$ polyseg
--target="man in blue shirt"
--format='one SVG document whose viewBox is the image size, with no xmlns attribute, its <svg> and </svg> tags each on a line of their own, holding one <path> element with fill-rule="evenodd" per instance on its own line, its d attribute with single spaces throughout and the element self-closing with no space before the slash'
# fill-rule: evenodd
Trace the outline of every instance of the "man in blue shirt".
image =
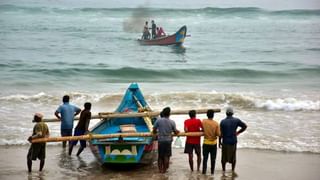
<svg viewBox="0 0 320 180">
<path fill-rule="evenodd" d="M 222 141 L 222 156 L 221 160 L 222 166 L 223 171 L 225 171 L 225 167 L 227 162 L 231 163 L 232 165 L 232 171 L 234 172 L 236 164 L 236 160 L 237 138 L 238 135 L 246 130 L 247 126 L 247 125 L 240 120 L 240 119 L 233 117 L 233 109 L 229 106 L 226 111 L 226 115 L 227 117 L 221 121 L 220 125 L 221 135 L 219 138 L 219 148 L 221 148 L 221 139 Z M 241 128 L 238 132 L 237 129 L 238 127 L 242 127 Z"/>
<path fill-rule="evenodd" d="M 61 122 L 61 136 L 72 136 L 72 132 L 73 128 L 74 117 L 80 113 L 81 109 L 76 106 L 69 104 L 70 97 L 68 95 L 64 95 L 66 96 L 63 96 L 63 104 L 59 106 L 57 110 L 55 111 L 55 115 Z M 66 146 L 66 142 L 64 140 L 63 144 L 63 148 L 67 147 Z M 70 141 L 69 144 L 70 146 Z"/>
</svg>

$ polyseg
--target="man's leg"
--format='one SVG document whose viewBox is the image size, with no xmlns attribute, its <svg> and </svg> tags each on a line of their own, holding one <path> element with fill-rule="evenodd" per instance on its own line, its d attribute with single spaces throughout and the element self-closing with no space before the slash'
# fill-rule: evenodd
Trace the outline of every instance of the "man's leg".
<svg viewBox="0 0 320 180">
<path fill-rule="evenodd" d="M 222 168 L 223 172 L 225 172 L 226 162 L 227 162 L 226 157 L 227 155 L 226 148 L 224 144 L 222 144 L 221 156 L 221 160 Z"/>
<path fill-rule="evenodd" d="M 67 136 L 66 135 L 65 129 L 61 129 L 60 132 L 61 133 L 61 137 Z M 65 148 L 66 148 L 66 141 L 62 141 L 62 147 Z"/>
<path fill-rule="evenodd" d="M 62 143 L 62 147 L 65 148 L 66 148 L 66 141 L 63 141 Z"/>
<path fill-rule="evenodd" d="M 206 174 L 207 167 L 207 163 L 209 152 L 207 151 L 207 147 L 204 143 L 203 146 L 203 164 L 202 168 L 203 166 L 202 170 L 202 174 Z"/>
<path fill-rule="evenodd" d="M 193 170 L 193 153 L 188 153 L 189 165 L 192 172 Z"/>
<path fill-rule="evenodd" d="M 210 152 L 211 166 L 211 174 L 214 174 L 215 168 L 216 155 L 217 149 L 217 145 L 214 145 L 211 150 Z"/>
<path fill-rule="evenodd" d="M 41 159 L 43 160 L 40 160 L 40 164 L 39 171 L 42 171 L 43 168 L 45 163 L 45 159 Z"/>
<path fill-rule="evenodd" d="M 76 155 L 79 156 L 80 154 L 84 149 L 84 147 L 82 146 L 80 146 L 78 151 Z"/>
<path fill-rule="evenodd" d="M 164 162 L 164 158 L 162 157 L 158 159 L 159 172 L 162 173 L 166 172 L 165 171 L 164 169 L 165 169 L 164 165 L 165 167 Z"/>
<path fill-rule="evenodd" d="M 221 162 L 222 164 L 222 170 L 225 171 L 225 170 L 226 163 L 225 162 Z"/>
<path fill-rule="evenodd" d="M 236 165 L 236 161 L 235 160 L 232 164 L 232 170 L 234 173 Z"/>
<path fill-rule="evenodd" d="M 201 170 L 200 169 L 201 161 L 201 154 L 199 154 L 201 153 L 197 154 L 197 171 Z"/>
<path fill-rule="evenodd" d="M 170 157 L 166 156 L 164 158 L 164 166 L 163 173 L 165 173 L 169 167 L 169 158 Z"/>
<path fill-rule="evenodd" d="M 72 143 L 69 147 L 69 149 L 68 154 L 71 155 L 72 153 L 73 148 L 73 144 Z"/>
<path fill-rule="evenodd" d="M 32 170 L 32 162 L 31 158 L 27 157 L 27 160 L 28 172 L 31 172 Z"/>
</svg>

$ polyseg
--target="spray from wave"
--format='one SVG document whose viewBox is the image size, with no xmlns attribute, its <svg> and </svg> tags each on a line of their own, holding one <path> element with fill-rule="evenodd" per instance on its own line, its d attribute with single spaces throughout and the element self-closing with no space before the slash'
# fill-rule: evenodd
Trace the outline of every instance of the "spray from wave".
<svg viewBox="0 0 320 180">
<path fill-rule="evenodd" d="M 142 32 L 143 28 L 143 26 L 145 23 L 145 21 L 148 21 L 151 17 L 151 13 L 150 9 L 146 8 L 145 8 L 142 6 L 133 10 L 132 16 L 124 20 L 123 25 L 123 29 L 125 32 L 129 32 L 136 33 Z"/>
</svg>

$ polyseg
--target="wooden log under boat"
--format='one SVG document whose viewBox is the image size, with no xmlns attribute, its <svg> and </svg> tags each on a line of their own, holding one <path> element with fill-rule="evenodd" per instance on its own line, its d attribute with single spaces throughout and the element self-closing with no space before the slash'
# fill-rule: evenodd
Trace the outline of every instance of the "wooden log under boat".
<svg viewBox="0 0 320 180">
<path fill-rule="evenodd" d="M 51 137 L 34 139 L 33 138 L 32 143 L 54 142 L 68 141 L 83 140 L 102 139 L 114 138 L 123 137 L 150 137 L 155 136 L 157 135 L 149 132 L 145 132 L 147 133 L 125 133 L 105 134 L 90 134 L 79 136 L 73 136 L 55 137 Z M 177 134 L 171 134 L 174 136 L 202 136 L 204 135 L 203 132 L 181 132 Z"/>
<path fill-rule="evenodd" d="M 95 119 L 116 118 L 120 118 L 139 117 L 155 117 L 160 115 L 161 111 L 147 111 L 143 112 L 100 112 L 98 115 L 94 115 L 90 118 Z M 189 114 L 187 113 L 191 110 L 172 110 L 171 113 L 171 115 L 180 115 Z M 205 108 L 201 109 L 195 109 L 196 113 L 199 114 L 204 114 L 211 108 Z M 55 118 L 49 118 L 47 119 L 43 119 L 44 122 L 59 122 L 61 121 Z M 215 108 L 213 108 L 213 111 L 216 112 L 221 112 L 221 109 Z M 79 117 L 75 117 L 74 120 L 79 120 Z"/>
</svg>

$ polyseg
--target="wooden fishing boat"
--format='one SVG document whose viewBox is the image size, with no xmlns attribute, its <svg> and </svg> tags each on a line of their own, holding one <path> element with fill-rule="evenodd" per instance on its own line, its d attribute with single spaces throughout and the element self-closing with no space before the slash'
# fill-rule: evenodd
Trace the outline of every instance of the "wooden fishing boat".
<svg viewBox="0 0 320 180">
<path fill-rule="evenodd" d="M 165 36 L 153 39 L 138 39 L 139 43 L 143 45 L 181 45 L 183 43 L 186 36 L 187 31 L 187 27 L 185 26 L 183 26 L 174 34 L 167 36 Z"/>
<path fill-rule="evenodd" d="M 89 141 L 91 150 L 98 160 L 103 164 L 107 164 L 114 163 L 112 164 L 135 163 L 151 163 L 156 159 L 157 143 L 151 136 L 142 137 L 144 136 L 130 137 L 125 136 L 126 133 L 135 133 L 137 134 L 150 133 L 155 119 L 154 117 L 147 116 L 141 117 L 132 117 L 122 118 L 116 117 L 110 118 L 106 118 L 97 124 L 91 131 L 92 134 L 109 135 L 123 133 L 124 137 L 119 137 L 104 139 L 93 139 Z M 141 112 L 141 110 L 151 111 L 142 94 L 137 84 L 133 83 L 128 88 L 119 106 L 115 112 L 118 113 L 131 113 Z"/>
</svg>

